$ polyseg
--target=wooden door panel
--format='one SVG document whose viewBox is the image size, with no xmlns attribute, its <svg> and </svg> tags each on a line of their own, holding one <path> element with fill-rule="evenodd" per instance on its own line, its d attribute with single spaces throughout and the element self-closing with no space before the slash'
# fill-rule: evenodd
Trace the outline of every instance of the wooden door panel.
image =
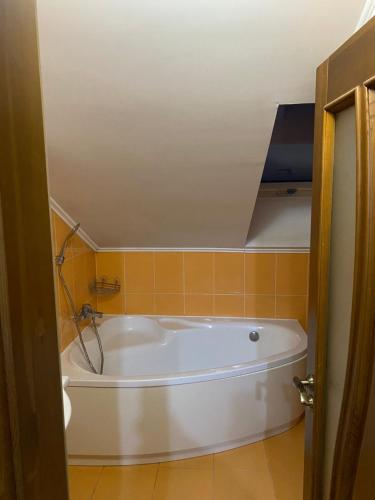
<svg viewBox="0 0 375 500">
<path fill-rule="evenodd" d="M 356 110 L 356 210 L 355 256 L 349 349 L 344 390 L 334 456 L 331 488 L 329 496 L 330 500 L 349 500 L 352 494 L 366 415 L 372 370 L 374 360 L 375 290 L 375 216 L 374 159 L 369 146 L 372 140 L 369 122 L 369 111 L 372 93 L 369 89 L 375 77 L 375 59 L 373 55 L 375 44 L 375 19 L 368 23 L 320 66 L 317 73 L 316 112 L 313 183 L 313 202 L 310 277 L 309 331 L 309 354 L 308 359 L 309 371 L 315 375 L 315 408 L 307 411 L 307 423 L 304 500 L 322 500 L 324 450 L 324 439 L 326 416 L 326 372 L 329 309 L 328 290 L 328 279 L 330 268 L 332 198 L 332 182 L 335 129 L 335 115 L 353 105 Z"/>
<path fill-rule="evenodd" d="M 358 462 L 369 398 L 372 370 L 374 361 L 375 321 L 375 273 L 375 220 L 374 216 L 375 202 L 375 191 L 373 183 L 375 164 L 369 157 L 369 92 L 366 86 L 357 86 L 355 93 L 357 131 L 357 189 L 355 252 L 355 261 L 350 341 L 344 393 L 337 438 L 332 476 L 331 499 L 351 499 Z"/>
<path fill-rule="evenodd" d="M 334 117 L 329 113 L 325 112 L 324 107 L 327 100 L 328 60 L 317 69 L 316 104 L 314 138 L 314 157 L 312 203 L 310 267 L 308 325 L 308 373 L 313 373 L 315 377 L 315 389 L 314 394 L 315 404 L 313 409 L 306 408 L 305 462 L 304 473 L 304 500 L 321 500 L 322 470 L 321 464 L 324 451 L 324 436 L 323 432 L 325 419 L 325 381 L 326 359 L 326 333 L 328 305 L 328 274 L 329 266 L 332 178 L 332 171 L 331 166 L 333 158 Z"/>
<path fill-rule="evenodd" d="M 1 321 L 0 324 L 0 500 L 16 500 L 15 477 L 14 478 L 13 460 L 10 421 L 8 407 L 8 401 L 5 380 L 4 355 L 1 332 Z M 0 238 L 1 236 L 1 228 L 0 230 Z"/>
<path fill-rule="evenodd" d="M 0 382 L 6 390 L 12 447 L 9 459 L 14 465 L 14 476 L 18 500 L 67 500 L 68 492 L 66 472 L 64 427 L 55 304 L 49 208 L 40 85 L 35 1 L 26 0 L 3 0 L 0 4 L 0 96 L 1 115 L 0 126 L 0 224 L 2 231 L 0 241 L 0 299 L 1 345 L 4 351 L 4 368 L 6 375 Z"/>
</svg>

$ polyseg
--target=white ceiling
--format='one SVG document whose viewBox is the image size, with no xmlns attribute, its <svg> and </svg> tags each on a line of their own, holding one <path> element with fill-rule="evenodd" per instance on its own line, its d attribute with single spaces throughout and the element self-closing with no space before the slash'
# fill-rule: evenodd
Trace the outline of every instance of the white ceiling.
<svg viewBox="0 0 375 500">
<path fill-rule="evenodd" d="M 46 136 L 51 195 L 85 230 L 100 247 L 241 247 L 245 244 L 278 103 L 314 102 L 315 69 L 330 53 L 352 34 L 360 17 L 365 0 L 186 0 L 38 0 L 38 12 Z"/>
</svg>

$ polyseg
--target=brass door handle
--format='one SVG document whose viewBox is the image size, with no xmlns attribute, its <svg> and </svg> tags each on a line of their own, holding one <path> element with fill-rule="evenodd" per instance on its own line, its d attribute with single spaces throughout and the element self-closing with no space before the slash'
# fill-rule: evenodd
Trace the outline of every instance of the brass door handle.
<svg viewBox="0 0 375 500">
<path fill-rule="evenodd" d="M 313 395 L 309 391 L 309 387 L 312 391 L 314 384 L 314 379 L 313 375 L 308 375 L 306 379 L 304 380 L 299 379 L 297 376 L 293 377 L 293 382 L 299 392 L 300 397 L 300 401 L 303 406 L 313 407 L 314 401 Z"/>
</svg>

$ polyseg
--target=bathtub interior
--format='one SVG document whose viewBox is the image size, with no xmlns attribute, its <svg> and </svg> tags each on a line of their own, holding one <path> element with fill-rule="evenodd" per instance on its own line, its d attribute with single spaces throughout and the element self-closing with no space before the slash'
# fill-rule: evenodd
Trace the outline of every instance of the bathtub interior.
<svg viewBox="0 0 375 500">
<path fill-rule="evenodd" d="M 222 318 L 138 316 L 106 316 L 101 322 L 99 329 L 102 340 L 105 357 L 103 376 L 114 377 L 145 377 L 150 376 L 161 377 L 181 373 L 209 372 L 228 367 L 234 368 L 251 364 L 259 364 L 259 360 L 275 361 L 289 356 L 294 359 L 305 354 L 306 348 L 306 335 L 297 320 L 265 320 Z M 65 355 L 73 366 L 88 374 L 87 366 L 80 350 L 77 339 L 68 349 Z M 92 330 L 88 326 L 83 333 L 91 359 L 98 365 L 99 357 L 97 345 Z M 260 339 L 256 342 L 250 341 L 249 336 L 250 331 L 257 331 Z"/>
</svg>

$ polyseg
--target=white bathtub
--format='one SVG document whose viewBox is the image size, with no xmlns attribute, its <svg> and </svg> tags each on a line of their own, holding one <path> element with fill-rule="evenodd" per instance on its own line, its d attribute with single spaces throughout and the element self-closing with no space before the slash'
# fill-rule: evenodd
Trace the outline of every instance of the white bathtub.
<svg viewBox="0 0 375 500">
<path fill-rule="evenodd" d="M 105 354 L 104 375 L 97 375 L 89 372 L 76 340 L 62 353 L 62 373 L 71 379 L 67 390 L 72 403 L 72 417 L 67 432 L 67 444 L 70 464 L 127 464 L 144 463 L 191 457 L 224 450 L 243 445 L 286 430 L 295 424 L 303 413 L 296 390 L 292 384 L 293 376 L 305 377 L 306 335 L 296 320 L 269 320 L 141 316 L 108 316 L 101 321 L 100 330 Z M 89 328 L 84 333 L 90 355 L 98 367 L 99 359 L 97 345 Z M 248 338 L 251 331 L 259 332 L 259 341 L 253 342 Z"/>
</svg>

